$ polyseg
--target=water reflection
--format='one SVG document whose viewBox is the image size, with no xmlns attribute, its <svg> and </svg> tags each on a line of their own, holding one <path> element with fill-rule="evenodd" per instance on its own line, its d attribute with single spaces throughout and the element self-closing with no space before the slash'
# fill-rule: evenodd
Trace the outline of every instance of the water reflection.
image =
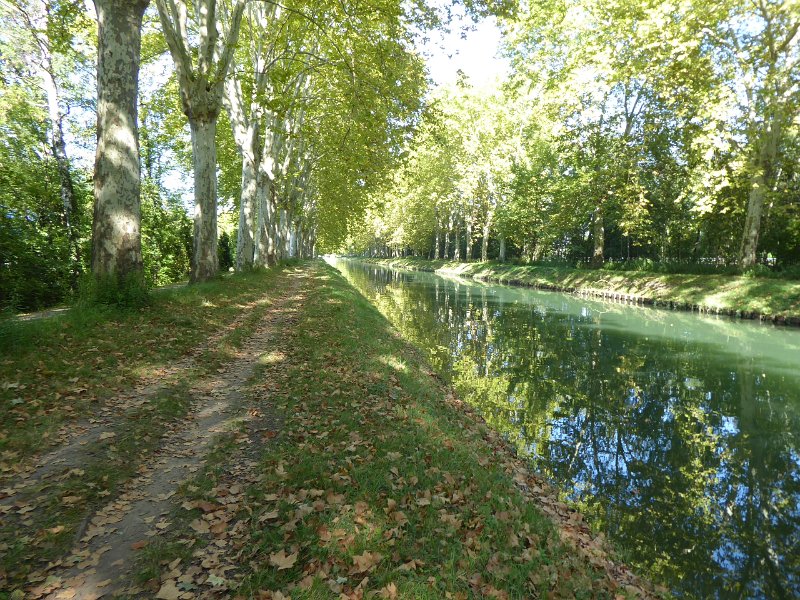
<svg viewBox="0 0 800 600">
<path fill-rule="evenodd" d="M 427 350 L 434 365 L 450 378 L 461 396 L 480 408 L 490 424 L 531 455 L 537 469 L 567 490 L 566 494 L 624 550 L 630 561 L 644 566 L 679 595 L 699 597 L 799 597 L 800 589 L 800 331 L 582 299 L 567 295 L 444 279 L 430 274 L 395 271 L 353 262 L 336 264 L 416 345 Z"/>
</svg>

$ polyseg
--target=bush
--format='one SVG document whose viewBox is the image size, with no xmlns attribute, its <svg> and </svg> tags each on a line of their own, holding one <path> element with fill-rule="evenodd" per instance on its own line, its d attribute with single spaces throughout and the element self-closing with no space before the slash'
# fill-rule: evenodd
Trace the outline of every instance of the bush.
<svg viewBox="0 0 800 600">
<path fill-rule="evenodd" d="M 221 272 L 228 272 L 228 270 L 234 266 L 234 253 L 231 238 L 227 232 L 223 232 L 220 236 L 218 242 L 218 249 L 217 247 L 218 254 L 219 268 Z"/>
<path fill-rule="evenodd" d="M 79 297 L 79 303 L 85 306 L 99 305 L 114 306 L 124 308 L 136 308 L 147 306 L 150 302 L 149 291 L 144 273 L 133 273 L 122 276 L 116 275 L 104 277 L 98 277 L 91 274 L 85 275 L 81 282 Z"/>
</svg>

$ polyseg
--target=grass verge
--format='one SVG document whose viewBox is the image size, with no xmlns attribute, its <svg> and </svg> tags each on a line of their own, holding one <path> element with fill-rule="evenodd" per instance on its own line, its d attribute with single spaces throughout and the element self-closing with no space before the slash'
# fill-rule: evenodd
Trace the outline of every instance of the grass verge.
<svg viewBox="0 0 800 600">
<path fill-rule="evenodd" d="M 307 298 L 284 342 L 267 355 L 253 385 L 254 411 L 275 410 L 283 419 L 279 433 L 265 442 L 249 465 L 237 445 L 228 450 L 225 467 L 206 472 L 192 489 L 204 494 L 185 501 L 183 523 L 192 523 L 163 546 L 164 555 L 147 555 L 143 571 L 156 595 L 210 590 L 240 598 L 278 599 L 360 598 L 610 598 L 649 595 L 630 573 L 610 560 L 602 547 L 586 537 L 588 529 L 512 456 L 507 445 L 467 408 L 460 405 L 429 369 L 417 351 L 397 336 L 386 319 L 333 269 L 316 263 L 311 269 Z M 175 550 L 188 545 L 196 547 L 191 559 Z M 237 481 L 226 481 L 222 473 L 240 473 Z"/>
<path fill-rule="evenodd" d="M 800 282 L 768 278 L 721 275 L 660 274 L 632 271 L 618 272 L 560 267 L 524 266 L 490 262 L 463 263 L 451 261 L 405 258 L 401 259 L 358 259 L 393 267 L 433 272 L 493 282 L 561 291 L 582 293 L 674 308 L 730 315 L 746 318 L 768 320 L 783 324 L 800 325 Z"/>
<path fill-rule="evenodd" d="M 246 339 L 271 303 L 264 298 L 281 283 L 281 270 L 249 274 L 198 286 L 169 290 L 156 294 L 149 309 L 125 311 L 78 307 L 61 316 L 39 321 L 4 323 L 14 342 L 3 341 L 5 353 L 0 361 L 0 375 L 3 379 L 3 418 L 0 428 L 0 443 L 5 489 L 0 484 L 0 499 L 12 495 L 13 501 L 0 501 L 0 583 L 22 584 L 29 573 L 69 550 L 89 514 L 116 496 L 122 484 L 135 475 L 143 459 L 160 444 L 162 436 L 186 415 L 192 402 L 191 384 L 197 379 L 224 367 L 237 347 Z M 86 419 L 110 397 L 152 374 L 200 346 L 196 358 L 165 381 L 145 402 L 127 411 L 125 405 L 100 438 L 80 446 L 78 454 L 38 482 L 15 476 L 21 461 L 46 448 L 60 426 L 72 419 Z"/>
</svg>

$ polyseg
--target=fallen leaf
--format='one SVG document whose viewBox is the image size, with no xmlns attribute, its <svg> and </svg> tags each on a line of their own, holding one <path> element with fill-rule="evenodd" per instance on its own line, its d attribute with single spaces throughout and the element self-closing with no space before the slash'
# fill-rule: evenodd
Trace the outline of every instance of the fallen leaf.
<svg viewBox="0 0 800 600">
<path fill-rule="evenodd" d="M 196 519 L 190 523 L 190 527 L 198 533 L 202 534 L 209 533 L 210 529 L 209 524 L 201 519 Z"/>
<path fill-rule="evenodd" d="M 297 561 L 298 557 L 298 552 L 287 555 L 283 549 L 276 553 L 270 554 L 269 558 L 270 564 L 278 568 L 278 570 L 290 569 Z"/>
<path fill-rule="evenodd" d="M 351 571 L 355 573 L 363 573 L 370 570 L 382 560 L 383 556 L 379 553 L 364 552 L 362 555 L 353 555 L 354 568 Z"/>
<path fill-rule="evenodd" d="M 131 544 L 131 548 L 134 550 L 139 550 L 147 546 L 148 542 L 147 540 L 142 540 Z"/>
<path fill-rule="evenodd" d="M 169 580 L 163 584 L 158 591 L 155 598 L 159 600 L 178 600 L 182 592 L 178 589 L 174 580 Z"/>
<path fill-rule="evenodd" d="M 200 509 L 202 512 L 207 513 L 216 511 L 222 509 L 222 506 L 208 501 L 198 501 L 194 503 L 196 507 Z"/>
</svg>

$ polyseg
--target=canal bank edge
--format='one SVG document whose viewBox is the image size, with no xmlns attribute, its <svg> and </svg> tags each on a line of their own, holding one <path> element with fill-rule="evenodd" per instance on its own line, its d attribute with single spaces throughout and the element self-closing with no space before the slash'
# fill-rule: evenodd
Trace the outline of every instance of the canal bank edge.
<svg viewBox="0 0 800 600">
<path fill-rule="evenodd" d="M 800 282 L 765 278 L 717 275 L 659 274 L 632 271 L 624 272 L 506 264 L 490 262 L 459 262 L 413 258 L 394 259 L 357 257 L 356 260 L 396 268 L 429 272 L 489 282 L 576 294 L 628 303 L 769 322 L 780 325 L 800 327 Z"/>
<path fill-rule="evenodd" d="M 594 533 L 583 515 L 560 500 L 559 490 L 532 471 L 528 461 L 517 454 L 516 448 L 490 427 L 476 409 L 460 399 L 426 360 L 422 352 L 407 340 L 386 321 L 375 306 L 336 271 L 337 277 L 329 283 L 334 287 L 345 286 L 364 301 L 357 304 L 351 320 L 354 335 L 365 340 L 378 336 L 383 338 L 398 359 L 409 367 L 405 372 L 415 379 L 414 386 L 434 391 L 431 399 L 442 404 L 444 409 L 463 431 L 458 441 L 475 458 L 477 468 L 487 472 L 498 471 L 503 474 L 503 485 L 497 485 L 489 491 L 496 499 L 518 494 L 553 524 L 560 540 L 586 568 L 604 573 L 608 591 L 613 591 L 616 598 L 662 598 L 670 596 L 668 590 L 649 581 L 633 572 L 631 568 L 617 558 L 615 550 L 602 533 Z M 452 439 L 446 438 L 440 440 L 446 450 L 454 451 Z M 369 312 L 379 313 L 383 324 L 377 327 Z M 417 394 L 418 402 L 424 406 L 427 394 Z M 511 518 L 510 514 L 497 513 L 497 517 L 502 520 Z M 560 572 L 562 565 L 554 564 L 555 570 Z M 521 536 L 517 543 L 526 545 Z M 535 540 L 537 534 L 531 533 Z"/>
</svg>

